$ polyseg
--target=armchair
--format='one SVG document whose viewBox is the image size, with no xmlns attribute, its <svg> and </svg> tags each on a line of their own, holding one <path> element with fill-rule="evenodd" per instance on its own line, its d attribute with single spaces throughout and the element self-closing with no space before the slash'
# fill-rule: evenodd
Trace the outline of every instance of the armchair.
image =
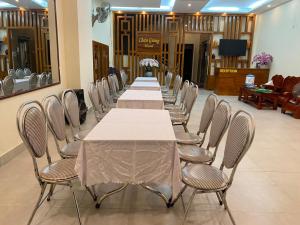
<svg viewBox="0 0 300 225">
<path fill-rule="evenodd" d="M 294 86 L 292 94 L 293 95 L 292 99 L 288 100 L 282 107 L 281 113 L 286 113 L 286 111 L 288 111 L 292 112 L 293 117 L 297 119 L 300 119 L 300 83 L 299 83 Z"/>
<path fill-rule="evenodd" d="M 285 78 L 281 75 L 274 75 L 271 80 L 272 80 L 273 84 L 274 85 L 270 85 L 266 84 L 262 86 L 264 86 L 264 88 L 272 90 L 276 92 L 280 92 L 283 87 L 284 79 Z"/>
<path fill-rule="evenodd" d="M 293 98 L 293 94 L 292 94 L 294 86 L 298 83 L 300 82 L 300 79 L 296 77 L 292 76 L 289 76 L 284 79 L 284 80 L 282 89 L 278 97 L 278 104 L 281 106 L 285 105 L 285 103 L 289 101 L 289 100 Z"/>
</svg>

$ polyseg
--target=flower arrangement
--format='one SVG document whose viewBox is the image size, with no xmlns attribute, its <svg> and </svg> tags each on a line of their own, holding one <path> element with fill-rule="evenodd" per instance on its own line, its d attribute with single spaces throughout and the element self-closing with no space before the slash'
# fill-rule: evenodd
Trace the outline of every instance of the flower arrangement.
<svg viewBox="0 0 300 225">
<path fill-rule="evenodd" d="M 264 52 L 260 53 L 262 54 L 258 54 L 254 56 L 252 63 L 255 63 L 259 65 L 269 65 L 273 60 L 273 59 L 272 55 L 268 54 Z"/>
<path fill-rule="evenodd" d="M 159 67 L 159 62 L 157 60 L 149 58 L 144 58 L 146 59 L 143 59 L 139 62 L 140 66 L 149 67 Z"/>
</svg>

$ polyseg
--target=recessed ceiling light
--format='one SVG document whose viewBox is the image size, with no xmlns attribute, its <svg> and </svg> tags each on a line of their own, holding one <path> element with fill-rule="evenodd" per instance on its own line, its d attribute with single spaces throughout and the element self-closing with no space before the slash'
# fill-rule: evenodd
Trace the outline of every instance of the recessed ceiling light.
<svg viewBox="0 0 300 225">
<path fill-rule="evenodd" d="M 191 7 L 191 3 L 190 4 L 189 2 L 188 7 Z"/>
<path fill-rule="evenodd" d="M 239 11 L 239 8 L 237 7 L 212 7 L 208 8 L 209 11 L 218 12 L 235 12 Z"/>
<path fill-rule="evenodd" d="M 269 8 L 272 6 L 270 4 L 266 6 Z"/>
</svg>

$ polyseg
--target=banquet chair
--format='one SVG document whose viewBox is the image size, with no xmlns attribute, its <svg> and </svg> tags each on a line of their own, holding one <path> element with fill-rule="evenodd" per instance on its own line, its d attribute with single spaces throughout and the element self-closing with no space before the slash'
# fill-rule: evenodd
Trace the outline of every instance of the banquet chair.
<svg viewBox="0 0 300 225">
<path fill-rule="evenodd" d="M 120 71 L 121 78 L 122 80 L 123 90 L 126 90 L 130 87 L 127 85 L 128 77 L 124 70 L 122 68 Z"/>
<path fill-rule="evenodd" d="M 185 98 L 186 96 L 187 90 L 189 86 L 189 82 L 190 81 L 186 80 L 183 85 L 181 91 L 179 104 L 178 105 L 172 104 L 166 104 L 164 108 L 166 109 L 164 110 L 169 110 L 170 112 L 174 112 L 183 111 Z"/>
<path fill-rule="evenodd" d="M 32 73 L 30 76 L 29 81 L 29 88 L 30 90 L 33 89 L 37 88 L 38 80 L 39 79 L 36 73 Z"/>
<path fill-rule="evenodd" d="M 105 92 L 101 81 L 99 80 L 97 80 L 96 83 L 96 87 L 98 91 L 99 101 L 101 104 L 102 110 L 105 114 L 106 113 L 111 109 L 111 107 L 108 101 L 105 96 Z"/>
<path fill-rule="evenodd" d="M 114 100 L 111 94 L 110 93 L 108 81 L 108 79 L 104 78 L 102 78 L 102 84 L 104 91 L 106 100 L 108 101 L 109 105 L 110 105 L 114 106 L 115 104 L 114 105 Z"/>
<path fill-rule="evenodd" d="M 16 78 L 19 79 L 24 79 L 25 75 L 24 71 L 21 69 L 17 69 L 16 72 Z"/>
<path fill-rule="evenodd" d="M 40 76 L 39 80 L 40 86 L 41 87 L 45 86 L 47 83 L 47 73 L 45 72 L 43 72 Z"/>
<path fill-rule="evenodd" d="M 220 142 L 228 127 L 230 121 L 231 115 L 231 108 L 229 103 L 224 100 L 221 100 L 214 111 L 213 117 L 211 121 L 211 126 L 209 138 L 206 148 L 200 147 L 196 145 L 182 144 L 184 145 L 178 145 L 178 150 L 181 161 L 188 163 L 200 163 L 211 164 L 214 162 L 219 146 Z M 214 149 L 212 153 L 211 149 Z"/>
<path fill-rule="evenodd" d="M 52 84 L 52 74 L 50 71 L 47 75 L 47 83 L 46 81 L 47 85 Z"/>
<path fill-rule="evenodd" d="M 185 185 L 181 192 L 180 198 L 188 186 L 194 189 L 187 206 L 182 225 L 184 225 L 193 200 L 196 194 L 212 193 L 216 193 L 221 205 L 224 204 L 225 209 L 227 211 L 232 222 L 235 225 L 234 219 L 227 204 L 226 195 L 233 182 L 234 176 L 237 168 L 239 164 L 252 144 L 255 132 L 255 127 L 252 115 L 242 110 L 240 110 L 235 113 L 229 126 L 223 159 L 220 168 L 205 164 L 190 164 L 182 169 L 182 180 Z M 229 172 L 229 176 L 225 173 L 224 169 Z"/>
<path fill-rule="evenodd" d="M 187 125 L 190 118 L 190 115 L 195 102 L 198 95 L 198 86 L 191 83 L 187 94 L 187 99 L 185 102 L 185 108 L 184 113 L 170 113 L 171 119 L 173 126 L 183 125 L 185 131 L 188 132 Z"/>
<path fill-rule="evenodd" d="M 117 96 L 119 96 L 123 94 L 124 92 L 124 90 L 120 90 L 120 87 L 118 78 L 116 74 L 113 74 L 112 76 L 115 86 Z"/>
<path fill-rule="evenodd" d="M 88 94 L 92 104 L 95 117 L 98 122 L 104 117 L 104 112 L 100 103 L 99 95 L 98 90 L 94 83 L 91 83 L 88 90 Z"/>
<path fill-rule="evenodd" d="M 182 84 L 182 77 L 179 75 L 177 75 L 174 82 L 173 92 L 170 94 L 163 94 L 163 99 L 165 104 L 172 104 L 174 105 L 177 101 L 179 91 Z"/>
<path fill-rule="evenodd" d="M 2 80 L 0 80 L 0 97 L 3 93 L 2 86 Z"/>
<path fill-rule="evenodd" d="M 165 86 L 162 86 L 161 89 L 162 93 L 168 93 L 170 88 L 171 80 L 172 82 L 173 73 L 169 72 L 167 72 L 167 75 L 165 77 Z"/>
<path fill-rule="evenodd" d="M 31 75 L 31 70 L 29 68 L 25 68 L 24 71 L 24 75 L 28 77 Z"/>
<path fill-rule="evenodd" d="M 207 98 L 204 105 L 201 116 L 199 129 L 197 133 L 196 134 L 184 132 L 184 131 L 175 132 L 177 143 L 182 144 L 196 145 L 197 143 L 201 147 L 205 139 L 206 133 L 211 123 L 215 110 L 218 100 L 216 95 L 214 94 L 210 94 Z"/>
<path fill-rule="evenodd" d="M 7 96 L 13 94 L 14 90 L 14 84 L 15 86 L 14 80 L 12 76 L 13 75 L 9 75 L 7 76 L 6 76 L 2 82 L 2 88 L 4 96 Z"/>
<path fill-rule="evenodd" d="M 89 132 L 89 130 L 82 130 L 80 124 L 79 114 L 80 114 L 79 110 L 79 106 L 77 97 L 74 91 L 70 89 L 68 89 L 63 92 L 62 97 L 62 102 L 65 114 L 68 121 L 70 125 L 71 131 L 75 140 L 82 140 Z"/>
<path fill-rule="evenodd" d="M 75 159 L 63 159 L 53 162 L 52 161 L 48 149 L 47 126 L 46 117 L 42 105 L 36 101 L 31 101 L 21 105 L 17 113 L 17 126 L 19 134 L 22 139 L 32 158 L 33 162 L 35 175 L 41 188 L 41 192 L 37 202 L 27 224 L 30 225 L 38 209 L 46 199 L 50 201 L 51 195 L 52 197 L 54 187 L 58 185 L 69 186 L 72 193 L 76 209 L 79 224 L 81 224 L 80 215 L 76 196 L 72 188 L 72 182 L 78 178 L 78 177 L 74 169 L 75 165 Z M 47 157 L 47 165 L 41 169 L 39 167 L 38 160 Z M 44 196 L 47 186 L 50 186 L 49 192 Z"/>
<path fill-rule="evenodd" d="M 114 80 L 113 75 L 109 75 L 108 78 L 108 82 L 110 90 L 110 93 L 112 98 L 114 102 L 117 102 L 117 100 L 119 97 L 120 96 L 117 92 L 116 85 Z"/>
<path fill-rule="evenodd" d="M 58 153 L 63 158 L 73 158 L 77 157 L 80 147 L 81 143 L 80 141 L 76 141 L 70 142 L 70 141 L 67 136 L 66 131 L 65 119 L 64 110 L 60 100 L 59 99 L 56 95 L 51 95 L 43 99 L 43 105 L 49 127 L 52 134 L 53 134 Z M 65 145 L 62 147 L 60 147 L 59 142 L 65 142 Z"/>
</svg>

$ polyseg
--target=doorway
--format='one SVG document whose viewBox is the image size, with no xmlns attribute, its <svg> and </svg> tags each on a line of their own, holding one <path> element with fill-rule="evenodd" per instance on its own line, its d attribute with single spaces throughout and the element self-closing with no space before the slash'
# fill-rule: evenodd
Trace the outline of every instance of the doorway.
<svg viewBox="0 0 300 225">
<path fill-rule="evenodd" d="M 199 85 L 199 87 L 204 88 L 206 82 L 209 69 L 209 58 L 210 44 L 211 34 L 199 33 L 190 33 L 186 32 L 185 35 L 185 40 L 184 63 L 184 69 L 183 76 L 184 80 L 187 79 Z"/>
</svg>

